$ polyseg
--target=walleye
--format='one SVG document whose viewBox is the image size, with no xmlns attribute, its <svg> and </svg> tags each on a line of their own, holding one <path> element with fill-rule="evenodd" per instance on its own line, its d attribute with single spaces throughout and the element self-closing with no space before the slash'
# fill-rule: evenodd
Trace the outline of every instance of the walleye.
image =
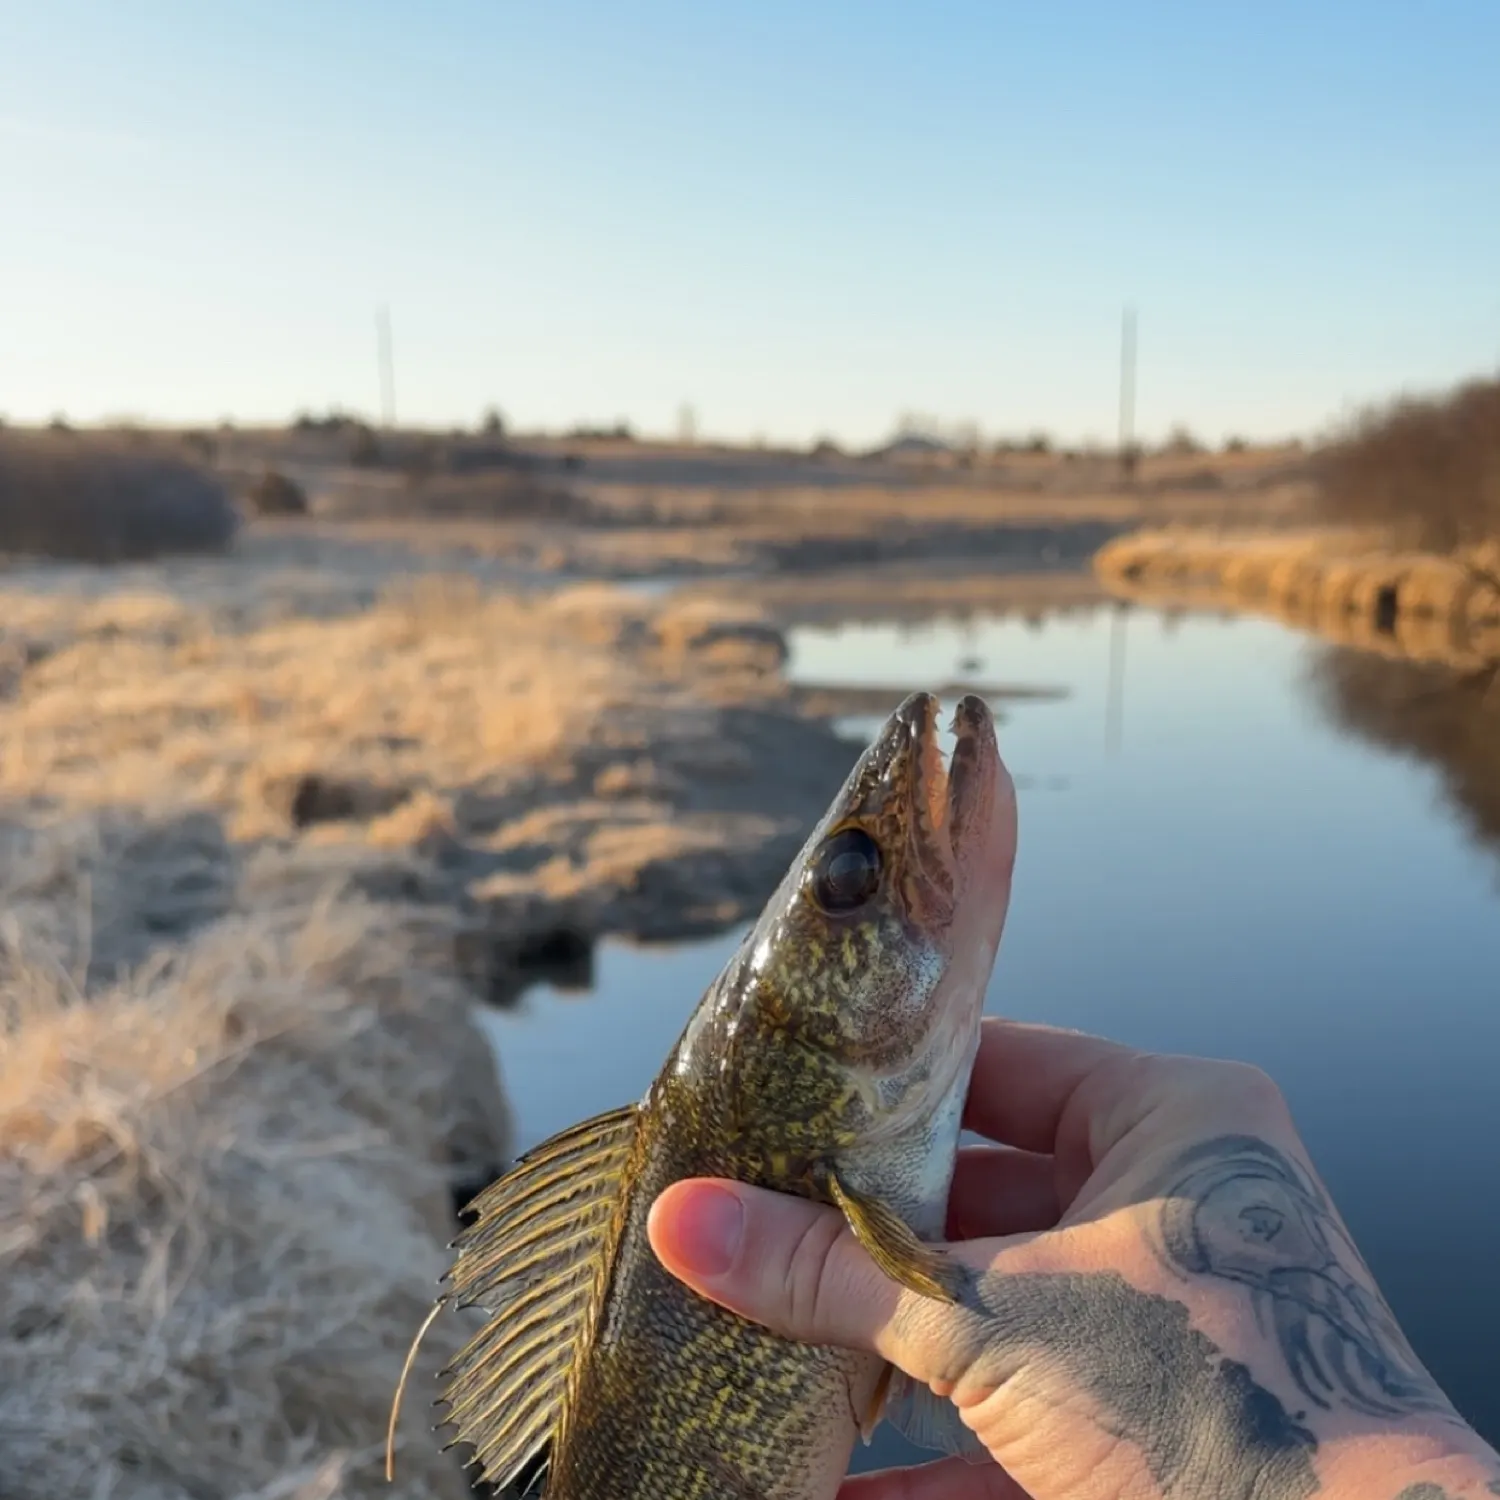
<svg viewBox="0 0 1500 1500">
<path fill-rule="evenodd" d="M 901 1284 L 934 1298 L 956 1297 L 956 1269 L 929 1242 L 941 1238 L 983 1000 L 1004 925 L 1016 845 L 1016 803 L 985 702 L 966 695 L 954 714 L 955 747 L 946 768 L 938 740 L 936 698 L 921 692 L 903 702 L 861 757 L 743 944 L 702 998 L 663 1069 L 640 1102 L 592 1118 L 541 1144 L 474 1200 L 439 1309 L 447 1302 L 482 1306 L 491 1318 L 444 1373 L 445 1419 L 489 1483 L 501 1488 L 545 1460 L 547 1500 L 797 1500 L 835 1490 L 859 1432 L 867 1438 L 883 1414 L 922 1446 L 972 1454 L 975 1446 L 950 1404 L 893 1374 L 876 1355 L 786 1341 L 691 1293 L 661 1268 L 647 1243 L 646 1215 L 669 1183 L 691 1176 L 723 1176 L 836 1205 L 877 1263 Z"/>
</svg>

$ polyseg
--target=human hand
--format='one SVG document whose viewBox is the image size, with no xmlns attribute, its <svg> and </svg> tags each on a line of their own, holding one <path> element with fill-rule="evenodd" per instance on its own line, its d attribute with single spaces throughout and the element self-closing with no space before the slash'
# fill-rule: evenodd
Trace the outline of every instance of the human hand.
<svg viewBox="0 0 1500 1500">
<path fill-rule="evenodd" d="M 1376 1500 L 1438 1500 L 1500 1495 L 1500 1459 L 1462 1421 L 1409 1347 L 1311 1166 L 1279 1090 L 1260 1072 L 1244 1065 L 1139 1053 L 1099 1038 L 987 1019 L 964 1122 L 997 1145 L 961 1149 L 949 1204 L 950 1253 L 967 1271 L 959 1304 L 924 1299 L 883 1276 L 833 1209 L 738 1184 L 691 1181 L 670 1186 L 654 1204 L 649 1233 L 662 1264 L 703 1295 L 792 1338 L 873 1350 L 953 1403 L 995 1460 L 992 1467 L 955 1459 L 846 1481 L 843 1500 L 1295 1500 L 1318 1494 Z"/>
</svg>

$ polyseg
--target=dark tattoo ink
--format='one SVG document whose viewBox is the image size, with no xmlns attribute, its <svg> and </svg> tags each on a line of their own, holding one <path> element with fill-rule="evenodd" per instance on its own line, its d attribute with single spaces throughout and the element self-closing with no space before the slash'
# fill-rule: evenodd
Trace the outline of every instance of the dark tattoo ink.
<svg viewBox="0 0 1500 1500">
<path fill-rule="evenodd" d="M 1406 1487 L 1396 1496 L 1394 1500 L 1462 1500 L 1458 1494 L 1442 1485 L 1429 1482 L 1421 1482 Z M 1500 1478 L 1488 1480 L 1485 1487 L 1487 1493 L 1500 1495 Z"/>
<path fill-rule="evenodd" d="M 1372 1416 L 1399 1417 L 1422 1413 L 1456 1419 L 1456 1413 L 1411 1350 L 1323 1191 L 1285 1154 L 1253 1137 L 1229 1136 L 1210 1141 L 1187 1152 L 1176 1163 L 1162 1193 L 1157 1252 L 1170 1268 L 1185 1278 L 1212 1277 L 1236 1283 L 1247 1291 L 1262 1332 L 1272 1332 L 1298 1391 L 1319 1409 L 1341 1406 Z"/>
<path fill-rule="evenodd" d="M 1094 1400 L 1103 1430 L 1139 1449 L 1166 1500 L 1305 1500 L 1321 1489 L 1313 1465 L 1317 1437 L 1254 1379 L 1246 1365 L 1226 1358 L 1211 1340 L 1190 1326 L 1188 1309 L 1180 1302 L 1136 1289 L 1117 1273 L 1038 1274 L 976 1275 L 966 1303 L 983 1321 L 978 1333 L 998 1365 L 1011 1368 L 1034 1362 Z"/>
</svg>

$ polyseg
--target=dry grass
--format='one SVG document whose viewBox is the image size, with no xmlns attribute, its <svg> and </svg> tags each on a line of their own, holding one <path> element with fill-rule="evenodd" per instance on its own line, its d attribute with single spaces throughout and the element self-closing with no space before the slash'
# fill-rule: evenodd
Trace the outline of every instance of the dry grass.
<svg viewBox="0 0 1500 1500">
<path fill-rule="evenodd" d="M 0 1238 L 0 1451 L 6 1500 L 86 1494 L 144 1500 L 385 1494 L 378 1466 L 384 1419 L 406 1343 L 433 1294 L 451 1224 L 450 1185 L 505 1162 L 508 1122 L 488 1054 L 467 1016 L 476 983 L 502 993 L 515 937 L 565 915 L 587 939 L 610 928 L 659 937 L 740 920 L 759 906 L 849 766 L 852 747 L 796 715 L 777 670 L 785 644 L 749 606 L 650 603 L 602 586 L 531 595 L 489 591 L 478 577 L 391 576 L 395 552 L 252 532 L 231 557 L 113 568 L 16 567 L 0 580 Z M 399 1492 L 460 1495 L 463 1484 L 414 1403 L 405 1423 Z M 441 1323 L 414 1388 L 419 1391 L 460 1331 Z"/>
<path fill-rule="evenodd" d="M 1246 609 L 1266 613 L 1296 627 L 1404 659 L 1443 662 L 1469 670 L 1500 659 L 1500 581 L 1494 546 L 1461 546 L 1448 555 L 1392 550 L 1381 532 L 1333 531 L 1275 536 L 1164 530 L 1131 534 L 1101 550 L 1095 560 L 1096 575 L 1115 595 L 1151 604 Z"/>
<path fill-rule="evenodd" d="M 1442 552 L 1500 536 L 1500 380 L 1474 381 L 1441 398 L 1409 399 L 1364 413 L 1343 436 L 1316 455 L 1312 468 L 1319 486 L 1319 509 L 1329 520 L 1343 524 L 1373 524 L 1389 528 L 1401 545 Z"/>
<path fill-rule="evenodd" d="M 335 422 L 283 432 L 245 430 L 219 437 L 218 462 L 246 482 L 269 466 L 297 476 L 310 496 L 310 526 L 356 534 L 404 531 L 417 546 L 462 545 L 550 571 L 615 577 L 742 570 L 767 575 L 940 558 L 972 567 L 981 556 L 1010 569 L 1083 567 L 1094 548 L 1124 526 L 1145 523 L 1276 524 L 1308 520 L 1305 457 L 1294 449 L 1152 456 L 1132 483 L 1123 482 L 1113 455 L 1009 452 L 974 466 L 643 442 L 520 440 L 408 431 L 381 434 L 379 463 L 353 467 L 344 452 L 344 428 Z"/>
<path fill-rule="evenodd" d="M 0 551 L 105 563 L 183 553 L 221 552 L 232 543 L 240 520 L 222 483 L 176 451 L 145 438 L 4 430 L 0 432 Z"/>
<path fill-rule="evenodd" d="M 145 867 L 186 876 L 204 867 L 201 830 L 178 850 L 172 826 L 111 813 L 38 828 L 0 821 L 0 1356 L 0 1439 L 8 1500 L 89 1494 L 139 1500 L 185 1497 L 313 1497 L 387 1494 L 378 1454 L 391 1391 L 411 1331 L 432 1298 L 447 1233 L 446 1150 L 455 1133 L 484 1131 L 454 1063 L 478 1047 L 456 985 L 420 963 L 392 914 L 348 895 L 320 894 L 263 862 L 227 872 L 231 909 L 118 978 L 97 951 L 98 938 L 140 929 L 114 908 Z M 397 1493 L 463 1495 L 462 1476 L 424 1435 L 404 1452 Z M 462 1328 L 439 1324 L 426 1368 L 453 1351 Z M 504 1153 L 503 1120 L 489 1120 L 489 1151 Z"/>
<path fill-rule="evenodd" d="M 287 821 L 265 794 L 280 779 L 315 773 L 416 793 L 484 782 L 507 784 L 560 747 L 570 696 L 596 707 L 616 690 L 606 652 L 578 655 L 560 630 L 548 630 L 546 607 L 513 598 L 487 600 L 461 581 L 441 580 L 386 593 L 383 605 L 327 619 L 309 615 L 231 622 L 165 592 L 108 594 L 85 606 L 72 595 L 6 590 L 5 627 L 46 652 L 26 673 L 24 693 L 7 709 L 8 731 L 0 758 L 0 792 L 60 798 L 67 806 L 152 803 L 168 788 L 174 802 L 212 804 L 228 810 L 239 838 L 284 831 Z M 616 686 L 623 701 L 633 686 L 628 677 Z"/>
<path fill-rule="evenodd" d="M 473 579 L 434 576 L 381 587 L 373 604 L 325 596 L 316 614 L 254 609 L 230 587 L 216 606 L 198 590 L 113 590 L 87 601 L 19 576 L 0 595 L 6 631 L 25 665 L 5 709 L 8 730 L 0 746 L 0 794 L 81 809 L 121 806 L 213 810 L 235 842 L 297 839 L 363 883 L 439 885 L 486 900 L 507 876 L 550 884 L 628 897 L 643 869 L 726 846 L 771 872 L 844 773 L 847 746 L 797 720 L 777 675 L 782 641 L 752 614 L 694 604 L 662 609 L 601 586 L 533 596 L 487 592 Z M 748 756 L 726 773 L 726 744 L 735 738 L 760 747 L 794 746 L 795 766 L 777 769 Z M 625 826 L 641 852 L 632 871 L 622 867 L 616 842 Z M 728 727 L 730 705 L 760 705 L 745 721 Z M 735 900 L 759 896 L 758 877 Z"/>
<path fill-rule="evenodd" d="M 412 474 L 350 470 L 330 475 L 317 509 L 324 518 L 371 521 L 419 518 L 425 521 L 500 523 L 519 521 L 586 524 L 608 518 L 607 513 L 562 485 L 543 483 L 525 473 L 506 472 L 474 475 Z"/>
<path fill-rule="evenodd" d="M 1350 530 L 1251 532 L 1184 527 L 1166 527 L 1133 531 L 1102 547 L 1092 561 L 1097 576 L 1124 585 L 1153 581 L 1187 581 L 1220 584 L 1249 595 L 1294 592 L 1304 571 L 1327 568 L 1337 560 L 1368 557 L 1379 549 L 1379 534 Z"/>
</svg>

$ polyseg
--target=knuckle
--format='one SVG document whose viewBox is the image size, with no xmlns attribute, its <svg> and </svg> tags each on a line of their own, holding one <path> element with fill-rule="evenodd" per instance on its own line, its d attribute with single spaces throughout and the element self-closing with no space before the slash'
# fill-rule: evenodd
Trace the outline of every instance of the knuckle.
<svg viewBox="0 0 1500 1500">
<path fill-rule="evenodd" d="M 927 1300 L 903 1296 L 899 1301 L 891 1322 L 892 1335 L 906 1353 L 908 1359 L 926 1381 L 956 1386 L 968 1372 L 976 1353 L 976 1342 L 973 1337 L 961 1338 L 962 1324 L 944 1309 L 940 1309 Z"/>
<path fill-rule="evenodd" d="M 1258 1066 L 1248 1063 L 1235 1062 L 1223 1064 L 1225 1083 L 1232 1086 L 1236 1096 L 1252 1107 L 1278 1115 L 1286 1109 L 1285 1099 L 1280 1088 L 1270 1076 Z"/>
</svg>

